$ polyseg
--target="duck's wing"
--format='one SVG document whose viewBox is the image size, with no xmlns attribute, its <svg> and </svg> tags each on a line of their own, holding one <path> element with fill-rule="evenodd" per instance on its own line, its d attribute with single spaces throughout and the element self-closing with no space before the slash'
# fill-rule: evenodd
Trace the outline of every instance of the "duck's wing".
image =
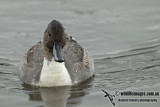
<svg viewBox="0 0 160 107">
<path fill-rule="evenodd" d="M 74 40 L 72 38 L 68 38 L 68 39 L 65 46 L 64 45 L 63 52 L 65 61 L 65 65 L 70 75 L 72 80 L 74 83 L 83 81 L 87 79 L 93 75 L 94 71 L 94 64 L 92 59 L 87 51 Z"/>
<path fill-rule="evenodd" d="M 28 51 L 23 58 L 22 62 L 21 63 L 21 69 L 19 73 L 19 75 L 22 81 L 28 84 L 32 84 L 35 85 L 37 85 L 35 84 L 39 82 L 40 74 L 43 64 L 44 56 L 43 43 L 41 42 L 39 42 Z"/>
</svg>

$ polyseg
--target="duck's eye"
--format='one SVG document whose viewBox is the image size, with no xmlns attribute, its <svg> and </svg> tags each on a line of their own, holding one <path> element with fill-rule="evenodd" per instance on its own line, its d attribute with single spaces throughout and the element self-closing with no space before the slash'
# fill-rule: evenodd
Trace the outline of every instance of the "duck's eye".
<svg viewBox="0 0 160 107">
<path fill-rule="evenodd" d="M 50 32 L 48 35 L 51 36 Z"/>
</svg>

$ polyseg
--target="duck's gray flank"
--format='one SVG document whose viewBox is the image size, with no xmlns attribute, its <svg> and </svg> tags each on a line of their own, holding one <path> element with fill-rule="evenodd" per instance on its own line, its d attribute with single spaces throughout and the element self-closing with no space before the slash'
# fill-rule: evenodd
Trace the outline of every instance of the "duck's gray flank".
<svg viewBox="0 0 160 107">
<path fill-rule="evenodd" d="M 38 45 L 33 46 L 25 55 L 22 60 L 21 65 L 21 70 L 19 74 L 20 78 L 26 83 L 29 84 L 33 84 L 33 85 L 38 83 L 40 78 L 40 75 L 43 64 L 44 54 L 43 45 L 41 41 L 36 44 Z"/>
<path fill-rule="evenodd" d="M 93 75 L 94 69 L 94 65 L 93 61 L 86 50 L 78 44 L 75 40 L 69 39 L 68 39 L 66 44 L 63 50 L 65 58 L 65 61 L 68 63 L 65 63 L 66 68 L 67 68 L 73 82 L 77 82 L 78 83 L 83 81 L 84 80 L 85 80 Z"/>
</svg>

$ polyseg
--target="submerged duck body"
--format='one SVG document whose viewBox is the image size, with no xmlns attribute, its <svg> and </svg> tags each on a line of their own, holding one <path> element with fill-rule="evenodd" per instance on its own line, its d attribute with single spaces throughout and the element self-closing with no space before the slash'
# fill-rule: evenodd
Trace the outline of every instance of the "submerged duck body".
<svg viewBox="0 0 160 107">
<path fill-rule="evenodd" d="M 39 42 L 28 51 L 23 58 L 21 66 L 21 71 L 20 69 L 19 75 L 22 81 L 27 84 L 43 87 L 49 87 L 60 86 L 73 85 L 81 82 L 84 81 L 93 76 L 94 72 L 94 64 L 92 59 L 88 52 L 74 40 L 70 37 L 64 32 L 64 29 L 61 23 L 55 20 L 53 20 L 48 26 L 44 34 L 43 42 Z"/>
</svg>

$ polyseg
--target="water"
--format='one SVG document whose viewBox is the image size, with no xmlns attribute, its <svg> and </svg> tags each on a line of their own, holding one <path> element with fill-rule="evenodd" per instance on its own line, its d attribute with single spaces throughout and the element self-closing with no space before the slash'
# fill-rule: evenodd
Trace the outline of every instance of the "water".
<svg viewBox="0 0 160 107">
<path fill-rule="evenodd" d="M 96 107 L 100 105 L 103 107 L 112 106 L 109 100 L 103 97 L 104 93 L 100 89 L 105 89 L 112 93 L 118 90 L 158 91 L 160 91 L 160 34 L 160 0 L 100 0 L 102 1 L 94 0 L 26 0 L 0 0 L 0 102 L 0 107 L 75 107 Z M 83 46 L 89 51 L 93 58 L 95 63 L 95 76 L 86 82 L 73 87 L 42 88 L 29 87 L 22 84 L 17 74 L 21 60 L 25 52 L 31 47 L 39 41 L 42 40 L 43 34 L 49 22 L 54 19 L 59 20 L 64 26 L 68 35 L 72 36 Z M 159 101 L 156 103 L 121 103 L 115 98 L 116 105 L 120 107 L 137 106 L 141 107 L 144 106 L 149 106 L 159 107 Z"/>
</svg>

